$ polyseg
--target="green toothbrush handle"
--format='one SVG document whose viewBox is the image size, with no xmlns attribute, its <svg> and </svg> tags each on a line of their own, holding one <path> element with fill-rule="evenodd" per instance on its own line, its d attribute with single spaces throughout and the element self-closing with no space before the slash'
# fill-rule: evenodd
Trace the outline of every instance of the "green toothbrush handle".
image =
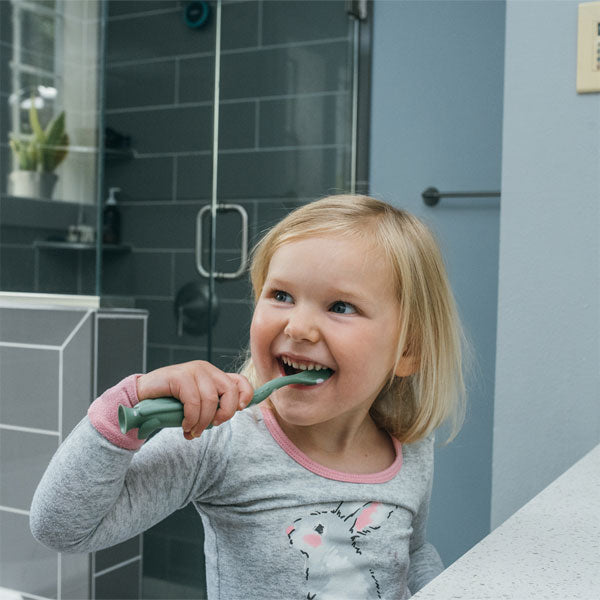
<svg viewBox="0 0 600 600">
<path fill-rule="evenodd" d="M 120 427 L 122 433 L 127 433 L 130 429 L 139 428 L 138 435 L 138 439 L 146 439 L 151 433 L 160 428 L 181 426 L 184 416 L 183 404 L 175 398 L 171 397 L 160 398 L 143 400 L 131 408 L 120 404 L 118 411 L 118 419 Z"/>
<path fill-rule="evenodd" d="M 183 404 L 177 399 L 172 397 L 159 398 L 142 400 L 132 408 L 120 404 L 118 411 L 118 419 L 121 432 L 125 434 L 131 429 L 139 428 L 138 439 L 145 439 L 156 430 L 165 427 L 177 427 L 181 426 L 184 416 Z M 266 383 L 255 391 L 251 401 L 248 406 L 261 402 L 272 394 L 276 389 L 291 384 L 314 385 L 322 382 L 333 373 L 329 370 L 316 371 L 303 371 L 292 375 L 279 377 Z"/>
</svg>

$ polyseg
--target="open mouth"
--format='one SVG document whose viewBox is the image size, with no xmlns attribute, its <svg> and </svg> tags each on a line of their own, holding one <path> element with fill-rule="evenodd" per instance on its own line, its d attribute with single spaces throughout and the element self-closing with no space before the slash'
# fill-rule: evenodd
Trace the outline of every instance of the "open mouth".
<svg viewBox="0 0 600 600">
<path fill-rule="evenodd" d="M 292 375 L 304 371 L 324 371 L 324 374 L 334 372 L 330 368 L 318 363 L 306 362 L 301 362 L 293 360 L 285 356 L 280 356 L 277 360 L 279 364 L 280 370 L 284 375 Z"/>
</svg>

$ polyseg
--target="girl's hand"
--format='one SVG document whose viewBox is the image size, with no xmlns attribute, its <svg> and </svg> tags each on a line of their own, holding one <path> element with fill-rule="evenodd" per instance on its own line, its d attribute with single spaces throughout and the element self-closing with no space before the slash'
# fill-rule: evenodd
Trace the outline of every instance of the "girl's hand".
<svg viewBox="0 0 600 600">
<path fill-rule="evenodd" d="M 251 385 L 244 376 L 234 373 L 225 373 L 210 363 L 203 361 L 194 361 L 156 369 L 137 378 L 137 399 L 142 400 L 167 396 L 172 396 L 180 400 L 184 407 L 184 419 L 182 423 L 185 438 L 189 440 L 199 436 L 209 424 L 218 425 L 232 418 L 237 411 L 246 407 L 251 400 L 254 391 Z"/>
</svg>

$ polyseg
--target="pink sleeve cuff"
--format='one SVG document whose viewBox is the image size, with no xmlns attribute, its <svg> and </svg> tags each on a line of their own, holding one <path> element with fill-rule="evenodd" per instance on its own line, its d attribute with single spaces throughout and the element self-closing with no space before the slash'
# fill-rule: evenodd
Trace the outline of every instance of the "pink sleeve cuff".
<svg viewBox="0 0 600 600">
<path fill-rule="evenodd" d="M 132 407 L 139 402 L 137 395 L 137 380 L 140 374 L 135 374 L 127 377 L 113 387 L 108 389 L 91 404 L 88 410 L 88 417 L 91 423 L 98 432 L 109 441 L 115 445 L 128 450 L 138 450 L 145 441 L 137 438 L 138 429 L 134 429 L 125 434 L 121 433 L 118 421 L 118 406 L 123 405 Z"/>
</svg>

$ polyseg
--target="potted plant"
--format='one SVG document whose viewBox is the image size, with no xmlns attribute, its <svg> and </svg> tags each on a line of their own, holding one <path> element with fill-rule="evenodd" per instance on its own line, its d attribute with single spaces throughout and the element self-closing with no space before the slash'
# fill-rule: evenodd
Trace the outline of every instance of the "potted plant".
<svg viewBox="0 0 600 600">
<path fill-rule="evenodd" d="M 9 173 L 9 193 L 18 196 L 51 199 L 54 187 L 59 177 L 53 172 L 62 162 L 68 153 L 69 137 L 65 130 L 65 112 L 63 111 L 52 119 L 47 125 L 45 131 L 41 126 L 33 97 L 32 96 L 29 111 L 29 119 L 33 134 L 27 139 L 20 139 L 11 134 L 10 145 L 18 161 L 18 170 Z"/>
</svg>

